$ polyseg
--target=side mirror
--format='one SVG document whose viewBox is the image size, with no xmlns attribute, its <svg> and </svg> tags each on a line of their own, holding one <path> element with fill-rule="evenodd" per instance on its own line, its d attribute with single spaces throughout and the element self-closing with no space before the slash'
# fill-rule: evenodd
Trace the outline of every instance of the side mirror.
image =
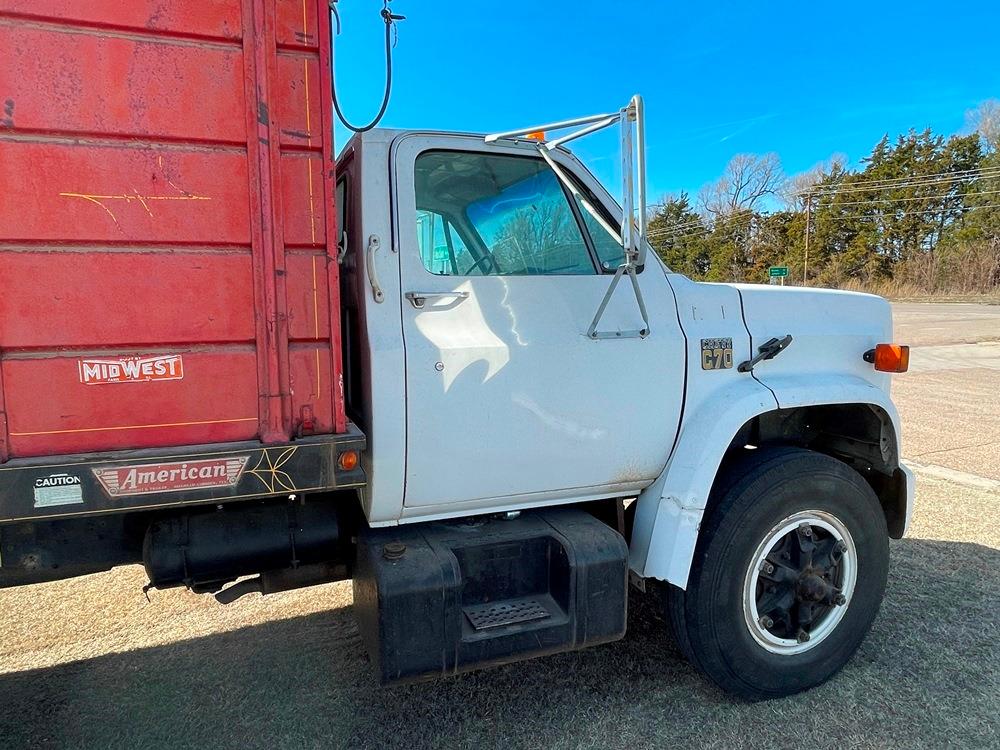
<svg viewBox="0 0 1000 750">
<path fill-rule="evenodd" d="M 523 137 L 535 141 L 539 152 L 563 184 L 603 228 L 620 243 L 623 249 L 623 261 L 617 268 L 611 284 L 586 334 L 591 338 L 647 337 L 650 331 L 648 316 L 636 274 L 645 264 L 647 227 L 645 144 L 644 110 L 642 97 L 636 93 L 625 107 L 616 112 L 586 117 L 485 136 L 485 143 L 494 143 L 503 139 Z M 578 191 L 572 181 L 550 155 L 551 151 L 568 142 L 616 124 L 621 128 L 621 159 L 623 179 L 623 201 L 620 231 L 613 228 Z M 598 326 L 611 297 L 623 276 L 629 277 L 643 322 L 643 328 L 630 331 L 598 331 Z M 572 128 L 579 129 L 550 141 L 544 139 L 544 132 Z M 635 185 L 638 181 L 638 226 L 635 220 Z M 605 264 L 605 270 L 612 269 Z"/>
</svg>

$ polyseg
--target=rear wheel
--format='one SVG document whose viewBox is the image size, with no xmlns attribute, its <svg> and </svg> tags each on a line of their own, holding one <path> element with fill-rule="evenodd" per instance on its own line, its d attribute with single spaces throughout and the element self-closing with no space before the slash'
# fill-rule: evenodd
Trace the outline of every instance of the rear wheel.
<svg viewBox="0 0 1000 750">
<path fill-rule="evenodd" d="M 784 696 L 819 685 L 839 670 L 855 652 L 874 620 L 884 592 L 888 565 L 888 533 L 880 504 L 870 487 L 856 472 L 836 459 L 804 449 L 763 450 L 732 466 L 718 486 L 704 522 L 686 590 L 669 587 L 666 601 L 669 619 L 685 654 L 723 689 L 750 699 Z"/>
</svg>

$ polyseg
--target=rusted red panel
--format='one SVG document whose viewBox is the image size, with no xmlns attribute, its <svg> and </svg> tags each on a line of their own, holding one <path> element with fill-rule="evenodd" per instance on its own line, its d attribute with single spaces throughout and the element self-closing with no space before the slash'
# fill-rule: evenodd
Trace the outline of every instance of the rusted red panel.
<svg viewBox="0 0 1000 750">
<path fill-rule="evenodd" d="M 324 205 L 328 207 L 330 220 L 325 223 L 326 237 L 324 248 L 327 255 L 327 291 L 330 297 L 330 330 L 331 344 L 330 351 L 331 371 L 337 375 L 333 384 L 333 407 L 334 431 L 340 433 L 347 429 L 344 392 L 341 329 L 341 309 L 339 295 L 340 288 L 338 254 L 339 229 L 336 224 L 337 213 L 334 177 L 335 173 L 335 154 L 333 139 L 324 137 L 322 149 L 322 170 Z M 326 0 L 312 0 L 317 10 L 318 35 L 320 40 L 319 51 L 320 91 L 327 92 L 332 90 L 332 51 L 329 41 L 331 37 L 331 18 Z M 331 135 L 334 129 L 332 97 L 324 95 L 321 99 L 322 133 Z"/>
<path fill-rule="evenodd" d="M 326 287 L 326 256 L 313 252 L 295 252 L 286 257 L 286 286 L 288 302 L 289 326 L 290 337 L 294 340 L 312 339 L 317 341 L 329 339 L 329 300 Z"/>
<path fill-rule="evenodd" d="M 6 210 L 0 211 L 0 240 L 21 240 L 192 243 L 245 245 L 250 243 L 246 156 L 237 150 L 181 150 L 173 148 L 128 148 L 115 145 L 72 145 L 63 143 L 10 141 L 0 138 L 0 184 L 7 186 Z"/>
<path fill-rule="evenodd" d="M 320 431 L 346 429 L 340 372 L 340 329 L 334 217 L 332 120 L 329 108 L 329 43 L 326 0 L 149 0 L 73 3 L 52 0 L 0 0 L 0 180 L 6 191 L 0 205 L 0 458 L 189 444 L 257 437 L 269 443 L 294 437 L 306 406 Z M 183 355 L 183 378 L 175 377 L 163 359 Z M 101 368 L 125 374 L 101 380 Z"/>
<path fill-rule="evenodd" d="M 281 54 L 278 58 L 278 85 L 274 91 L 278 117 L 281 123 L 281 145 L 291 147 L 321 149 L 323 142 L 321 126 L 321 109 L 322 97 L 318 64 L 316 56 L 305 54 Z"/>
<path fill-rule="evenodd" d="M 303 407 L 308 407 L 316 422 L 314 433 L 327 433 L 334 430 L 330 399 L 323 397 L 329 393 L 331 386 L 330 353 L 327 341 L 317 344 L 293 344 L 290 351 L 291 357 L 291 380 L 292 406 L 297 416 L 301 417 Z"/>
<path fill-rule="evenodd" d="M 279 45 L 285 47 L 302 47 L 316 49 L 320 42 L 317 11 L 328 12 L 323 9 L 313 0 L 276 0 L 276 38 Z"/>
<path fill-rule="evenodd" d="M 37 19 L 61 21 L 68 25 L 85 24 L 155 32 L 169 32 L 239 41 L 241 35 L 241 20 L 240 3 L 229 0 L 129 0 L 90 0 L 75 2 L 64 0 L 3 0 L 0 4 L 0 14 L 17 14 Z"/>
<path fill-rule="evenodd" d="M 147 345 L 162 342 L 251 342 L 254 338 L 252 271 L 250 252 L 82 252 L 55 248 L 45 252 L 0 252 L 0 319 L 6 323 L 0 330 L 0 348 L 88 347 L 96 344 Z"/>
<path fill-rule="evenodd" d="M 4 49 L 4 62 L 0 69 L 0 95 L 12 111 L 8 117 L 18 129 L 33 131 L 77 132 L 240 143 L 245 137 L 243 111 L 241 52 L 238 48 L 106 36 L 101 33 L 66 33 L 21 25 L 0 25 L 0 49 Z"/>
<path fill-rule="evenodd" d="M 284 242 L 289 245 L 300 245 L 322 246 L 326 240 L 325 221 L 326 215 L 323 190 L 322 163 L 321 153 L 287 153 L 282 159 L 281 174 L 282 194 L 286 199 L 283 203 L 283 216 Z"/>
<path fill-rule="evenodd" d="M 251 213 L 254 258 L 258 276 L 256 280 L 258 319 L 258 367 L 260 390 L 261 437 L 266 442 L 278 442 L 291 434 L 291 421 L 287 358 L 287 322 L 281 297 L 283 289 L 282 270 L 283 252 L 279 258 L 280 236 L 280 198 L 273 189 L 280 177 L 278 168 L 279 152 L 275 136 L 280 128 L 272 109 L 271 88 L 275 77 L 274 6 L 261 0 L 244 3 L 244 26 L 255 43 L 246 46 L 244 83 L 247 99 L 256 106 L 247 108 L 248 135 L 247 144 L 252 204 L 260 209 Z"/>
<path fill-rule="evenodd" d="M 27 359 L 4 359 L 3 375 L 8 411 L 8 428 L 12 455 L 25 456 L 88 452 L 99 446 L 103 449 L 164 446 L 250 439 L 257 433 L 257 389 L 254 352 L 249 348 L 237 351 L 184 351 L 180 349 L 164 349 L 133 352 L 100 352 L 53 356 L 32 355 Z M 81 383 L 81 362 L 116 362 L 130 355 L 146 357 L 174 355 L 182 357 L 183 378 L 143 382 L 123 382 L 86 384 Z"/>
</svg>

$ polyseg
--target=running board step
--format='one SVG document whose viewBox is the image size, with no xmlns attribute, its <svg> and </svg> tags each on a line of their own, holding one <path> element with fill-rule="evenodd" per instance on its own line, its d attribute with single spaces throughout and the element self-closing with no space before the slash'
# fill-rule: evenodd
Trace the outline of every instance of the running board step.
<svg viewBox="0 0 1000 750">
<path fill-rule="evenodd" d="M 551 618 L 551 613 L 541 602 L 533 598 L 525 598 L 512 601 L 497 602 L 467 607 L 463 611 L 474 629 L 479 631 L 508 626 L 530 621 Z"/>
<path fill-rule="evenodd" d="M 412 681 L 581 648 L 620 639 L 625 633 L 627 592 L 627 544 L 618 532 L 586 512 L 576 509 L 529 511 L 514 519 L 496 517 L 364 530 L 359 534 L 357 564 L 354 571 L 354 609 L 369 653 L 383 683 Z"/>
</svg>

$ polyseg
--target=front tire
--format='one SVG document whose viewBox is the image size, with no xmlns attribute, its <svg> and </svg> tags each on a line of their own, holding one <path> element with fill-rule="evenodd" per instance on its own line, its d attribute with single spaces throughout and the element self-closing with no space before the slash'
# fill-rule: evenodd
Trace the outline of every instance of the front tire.
<svg viewBox="0 0 1000 750">
<path fill-rule="evenodd" d="M 668 616 L 680 646 L 689 659 L 725 690 L 748 699 L 781 697 L 811 688 L 830 678 L 850 659 L 871 627 L 884 593 L 888 567 L 888 534 L 884 515 L 873 491 L 857 472 L 836 459 L 802 448 L 759 450 L 731 466 L 716 488 L 702 527 L 686 590 L 670 586 L 665 597 Z"/>
</svg>

